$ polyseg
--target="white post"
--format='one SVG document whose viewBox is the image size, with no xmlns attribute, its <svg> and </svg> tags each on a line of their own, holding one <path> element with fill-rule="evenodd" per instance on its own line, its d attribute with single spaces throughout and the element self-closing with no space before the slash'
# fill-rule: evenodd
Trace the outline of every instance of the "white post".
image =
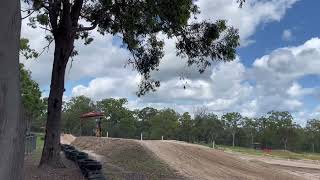
<svg viewBox="0 0 320 180">
<path fill-rule="evenodd" d="M 108 130 L 107 132 L 107 139 L 108 137 Z"/>
<path fill-rule="evenodd" d="M 141 132 L 141 142 L 143 139 L 143 134 Z"/>
<path fill-rule="evenodd" d="M 162 142 L 163 140 L 163 135 L 162 137 Z"/>
<path fill-rule="evenodd" d="M 213 144 L 212 148 L 215 149 L 215 141 L 213 139 Z"/>
</svg>

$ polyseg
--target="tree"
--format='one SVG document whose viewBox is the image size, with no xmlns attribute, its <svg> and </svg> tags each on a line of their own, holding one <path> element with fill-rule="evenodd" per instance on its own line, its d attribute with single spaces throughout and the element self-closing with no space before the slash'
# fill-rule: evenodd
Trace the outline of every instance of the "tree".
<svg viewBox="0 0 320 180">
<path fill-rule="evenodd" d="M 41 92 L 39 86 L 35 81 L 31 79 L 31 72 L 24 69 L 24 65 L 20 63 L 19 67 L 20 71 L 20 80 L 21 92 L 22 102 L 24 110 L 24 115 L 27 121 L 28 121 L 27 126 L 28 131 L 32 130 L 31 129 L 31 124 L 35 121 L 33 120 L 38 118 L 44 114 L 45 107 L 44 102 L 41 98 Z"/>
<path fill-rule="evenodd" d="M 272 112 L 268 112 L 268 119 L 276 123 L 277 130 L 279 137 L 280 135 L 280 140 L 283 144 L 284 145 L 284 149 L 287 150 L 287 145 L 289 136 L 292 135 L 294 126 L 293 122 L 293 118 L 291 114 L 289 112 L 285 111 L 281 112 L 275 111 L 270 111 Z"/>
<path fill-rule="evenodd" d="M 182 116 L 179 117 L 180 126 L 179 135 L 180 138 L 179 139 L 184 141 L 191 142 L 192 140 L 192 136 L 193 122 L 189 113 L 188 112 L 184 112 Z"/>
<path fill-rule="evenodd" d="M 172 109 L 166 109 L 159 111 L 156 116 L 154 116 L 151 120 L 151 138 L 154 139 L 160 139 L 162 135 L 163 137 L 167 139 L 173 139 L 176 137 L 176 133 L 179 126 L 178 118 L 178 114 Z"/>
<path fill-rule="evenodd" d="M 100 101 L 97 102 L 97 108 L 106 113 L 107 121 L 103 121 L 102 123 L 104 134 L 106 134 L 107 130 L 111 136 L 112 134 L 112 137 L 132 138 L 134 135 L 136 130 L 135 123 L 136 125 L 136 120 L 134 117 L 134 112 L 125 107 L 128 101 L 124 98 L 117 99 L 111 98 L 107 99 L 104 99 Z"/>
<path fill-rule="evenodd" d="M 320 137 L 320 120 L 314 119 L 310 119 L 312 120 L 308 120 L 306 126 L 307 134 L 309 135 L 311 142 L 312 148 L 312 152 L 315 152 L 315 144 L 316 140 Z"/>
<path fill-rule="evenodd" d="M 210 143 L 216 141 L 217 138 L 222 134 L 221 132 L 224 128 L 223 121 L 220 121 L 217 115 L 213 114 L 214 113 L 210 113 L 204 118 L 205 122 L 204 124 L 206 135 L 207 142 Z"/>
<path fill-rule="evenodd" d="M 221 136 L 221 132 L 223 129 L 223 122 L 219 120 L 218 116 L 212 113 L 204 113 L 202 110 L 201 117 L 199 114 L 195 116 L 194 123 L 194 134 L 195 134 L 198 141 L 202 142 L 211 143 L 216 140 L 216 139 L 220 134 Z"/>
<path fill-rule="evenodd" d="M 65 105 L 62 116 L 63 122 L 62 120 L 63 127 L 62 125 L 64 132 L 66 132 L 71 133 L 77 135 L 92 135 L 95 129 L 95 124 L 94 120 L 90 119 L 80 119 L 80 116 L 85 113 L 90 112 L 95 110 L 95 107 L 91 99 L 87 97 L 83 96 L 77 96 L 79 97 L 74 97 L 68 102 Z"/>
<path fill-rule="evenodd" d="M 1 2 L 0 11 L 0 22 L 2 26 L 0 29 L 0 57 L 1 61 L 0 70 L 0 148 L 0 179 L 15 179 L 19 180 L 23 178 L 24 146 L 25 126 L 25 120 L 21 118 L 21 100 L 19 80 L 19 54 L 20 38 L 21 24 L 20 1 L 16 0 L 5 0 Z"/>
<path fill-rule="evenodd" d="M 270 119 L 265 116 L 264 116 L 257 118 L 256 121 L 258 128 L 258 138 L 262 144 L 262 147 L 265 148 L 266 148 L 272 145 L 273 140 L 275 136 L 275 133 L 273 132 L 276 128 L 276 124 Z"/>
<path fill-rule="evenodd" d="M 256 119 L 246 117 L 244 118 L 243 119 L 243 127 L 245 131 L 250 137 L 251 141 L 250 140 L 251 146 L 252 146 L 254 142 L 254 138 L 257 132 L 257 124 L 255 120 Z"/>
<path fill-rule="evenodd" d="M 85 44 L 92 42 L 93 38 L 89 36 L 89 31 L 96 29 L 102 34 L 108 34 L 115 35 L 122 38 L 124 46 L 131 52 L 132 56 L 128 61 L 138 72 L 142 77 L 140 82 L 138 95 L 142 95 L 151 90 L 153 91 L 160 86 L 160 81 L 151 78 L 151 72 L 158 69 L 160 61 L 164 54 L 163 51 L 164 41 L 159 38 L 158 33 L 164 34 L 169 38 L 176 38 L 176 45 L 177 55 L 188 58 L 187 64 L 190 66 L 195 65 L 199 68 L 199 72 L 203 73 L 207 67 L 211 65 L 211 60 L 232 61 L 235 57 L 235 49 L 239 44 L 239 36 L 237 30 L 226 25 L 226 21 L 220 20 L 213 23 L 208 21 L 198 22 L 190 19 L 200 13 L 199 9 L 193 2 L 193 0 L 182 0 L 178 1 L 166 0 L 150 0 L 146 1 L 140 0 L 76 0 L 72 1 L 66 0 L 25 0 L 32 5 L 30 12 L 37 15 L 30 15 L 30 24 L 33 28 L 38 26 L 50 33 L 46 37 L 49 43 L 54 42 L 55 46 L 52 74 L 48 104 L 48 115 L 46 129 L 45 143 L 40 165 L 48 165 L 58 167 L 62 166 L 59 156 L 59 150 L 62 98 L 64 91 L 64 79 L 66 67 L 70 57 L 77 54 L 77 52 L 74 47 L 74 41 L 78 39 L 83 39 Z M 89 24 L 92 26 L 87 27 L 83 24 Z"/>
<path fill-rule="evenodd" d="M 242 123 L 242 121 L 241 123 L 242 118 L 241 114 L 237 112 L 233 112 L 231 113 L 227 113 L 222 116 L 222 120 L 224 120 L 228 129 L 229 129 L 232 135 L 232 145 L 234 148 L 235 144 L 235 136 L 237 131 L 239 127 Z"/>
<path fill-rule="evenodd" d="M 150 138 L 151 118 L 155 116 L 158 112 L 157 109 L 155 109 L 151 107 L 146 107 L 137 111 L 137 116 L 139 120 L 137 126 L 138 129 L 137 130 L 138 136 L 141 133 L 143 133 L 143 136 L 149 138 Z"/>
</svg>

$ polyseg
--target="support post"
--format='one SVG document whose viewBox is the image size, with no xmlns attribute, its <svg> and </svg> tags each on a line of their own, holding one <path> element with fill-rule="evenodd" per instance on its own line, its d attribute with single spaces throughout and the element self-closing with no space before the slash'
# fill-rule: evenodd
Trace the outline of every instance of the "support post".
<svg viewBox="0 0 320 180">
<path fill-rule="evenodd" d="M 107 136 L 106 136 L 108 139 L 108 130 L 107 132 Z"/>
<path fill-rule="evenodd" d="M 163 140 L 163 135 L 162 137 L 162 142 Z"/>
<path fill-rule="evenodd" d="M 141 132 L 141 142 L 143 139 L 143 134 Z"/>
<path fill-rule="evenodd" d="M 213 140 L 212 148 L 215 149 L 215 141 Z"/>
</svg>

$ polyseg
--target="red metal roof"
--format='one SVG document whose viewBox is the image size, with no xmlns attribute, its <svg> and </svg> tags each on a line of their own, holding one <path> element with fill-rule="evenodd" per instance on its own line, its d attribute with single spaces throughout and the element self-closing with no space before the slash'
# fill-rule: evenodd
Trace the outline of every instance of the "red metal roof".
<svg viewBox="0 0 320 180">
<path fill-rule="evenodd" d="M 96 117 L 100 117 L 105 115 L 101 112 L 89 112 L 84 114 L 83 114 L 79 117 L 82 118 Z"/>
</svg>

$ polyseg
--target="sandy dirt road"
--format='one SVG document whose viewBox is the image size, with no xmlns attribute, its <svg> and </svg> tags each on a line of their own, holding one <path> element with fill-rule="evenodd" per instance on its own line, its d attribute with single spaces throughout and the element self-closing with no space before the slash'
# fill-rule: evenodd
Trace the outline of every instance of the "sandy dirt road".
<svg viewBox="0 0 320 180">
<path fill-rule="evenodd" d="M 276 168 L 289 173 L 292 174 L 296 175 L 308 180 L 319 180 L 320 178 L 320 163 L 319 161 L 309 160 L 294 160 L 279 158 L 263 156 L 246 155 L 244 154 L 232 152 L 227 152 L 231 155 L 242 159 L 247 161 L 259 163 L 264 166 L 267 167 L 271 167 Z"/>
<path fill-rule="evenodd" d="M 303 179 L 296 176 L 269 166 L 267 167 L 257 163 L 241 159 L 221 151 L 198 145 L 191 144 L 175 141 L 141 141 L 140 143 L 152 151 L 160 158 L 183 175 L 190 179 L 232 179 L 269 179 L 267 180 L 276 179 L 286 180 L 297 179 Z"/>
</svg>

